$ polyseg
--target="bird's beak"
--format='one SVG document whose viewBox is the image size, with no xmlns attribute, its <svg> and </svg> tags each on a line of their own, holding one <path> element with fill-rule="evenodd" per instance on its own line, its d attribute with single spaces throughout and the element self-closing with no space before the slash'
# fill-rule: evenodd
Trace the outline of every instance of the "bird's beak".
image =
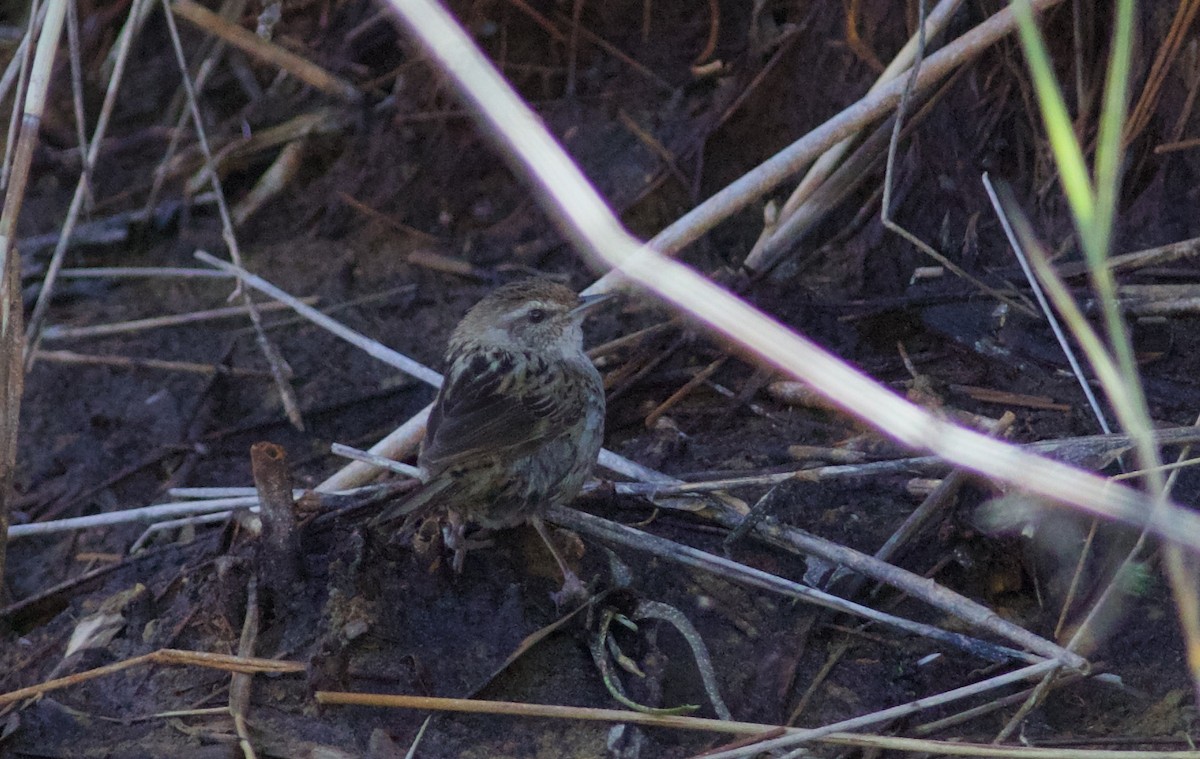
<svg viewBox="0 0 1200 759">
<path fill-rule="evenodd" d="M 580 304 L 572 309 L 570 312 L 571 317 L 581 318 L 597 306 L 610 300 L 615 295 L 612 293 L 600 293 L 602 294 L 580 296 Z"/>
</svg>

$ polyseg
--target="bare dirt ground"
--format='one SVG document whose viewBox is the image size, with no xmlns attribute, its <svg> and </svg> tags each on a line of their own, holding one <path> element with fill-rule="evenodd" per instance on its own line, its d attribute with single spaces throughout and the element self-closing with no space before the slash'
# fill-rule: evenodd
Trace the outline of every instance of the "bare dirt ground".
<svg viewBox="0 0 1200 759">
<path fill-rule="evenodd" d="M 365 528 L 377 504 L 309 522 L 302 531 L 302 585 L 281 595 L 256 576 L 258 538 L 248 518 L 160 533 L 132 555 L 144 523 L 12 540 L 0 600 L 0 694 L 166 648 L 236 654 L 250 607 L 260 613 L 254 655 L 303 664 L 304 672 L 254 676 L 245 714 L 258 756 L 404 756 L 430 711 L 316 705 L 314 691 L 348 690 L 618 708 L 598 660 L 634 702 L 659 709 L 696 704 L 695 716 L 717 717 L 684 636 L 672 622 L 642 617 L 633 630 L 610 618 L 670 607 L 694 626 L 710 657 L 718 689 L 734 720 L 817 727 L 974 683 L 1013 666 L 584 536 L 562 536 L 598 601 L 565 619 L 550 598 L 559 578 L 532 529 L 508 530 L 469 555 L 460 576 Z M 493 285 L 540 272 L 582 289 L 597 276 L 564 241 L 454 95 L 378 5 L 361 0 L 285 4 L 273 41 L 360 88 L 356 105 L 318 91 L 235 49 L 221 56 L 199 100 L 214 148 L 229 152 L 220 177 L 231 202 L 242 200 L 280 153 L 279 143 L 237 152 L 247 136 L 317 113 L 326 127 L 288 140 L 303 156 L 278 193 L 236 227 L 245 267 L 356 329 L 435 369 L 454 322 Z M 313 487 L 345 462 L 328 454 L 331 441 L 367 448 L 432 400 L 434 391 L 284 310 L 263 315 L 289 368 L 306 429 L 290 426 L 246 317 L 104 335 L 70 336 L 61 330 L 234 305 L 230 279 L 69 277 L 56 285 L 40 356 L 26 378 L 13 523 L 19 525 L 167 502 L 169 487 L 251 486 L 250 445 L 266 440 L 284 447 L 296 486 Z M 452 8 L 634 232 L 647 237 L 860 97 L 915 28 L 915 4 L 821 0 L 810 3 L 578 3 L 578 25 L 568 3 L 456 2 Z M 934 262 L 879 223 L 882 163 L 874 160 L 779 266 L 751 273 L 741 264 L 763 227 L 761 202 L 684 251 L 684 260 L 892 387 L 949 414 L 1016 415 L 1009 437 L 1023 443 L 1099 432 L 1045 322 L 1014 313 L 1001 325 L 994 300 L 954 275 L 916 281 L 913 270 Z M 588 322 L 590 346 L 667 324 L 597 357 L 610 391 L 606 448 L 682 480 L 706 480 L 840 462 L 833 448 L 869 461 L 906 455 L 835 410 L 787 403 L 768 387 L 776 378 L 643 295 L 629 295 Z M 979 181 L 983 170 L 1010 181 L 1048 246 L 1075 262 L 1071 223 L 1051 169 L 1019 47 L 1008 37 L 938 87 L 898 146 L 894 219 L 992 288 L 1027 290 Z M 1148 550 L 1081 651 L 1109 679 L 1062 682 L 1020 721 L 1016 740 L 1040 747 L 1188 749 L 1196 714 L 1172 594 Z M 0 757 L 242 756 L 229 712 L 229 671 L 146 663 L 0 707 Z M 1073 594 L 1068 592 L 1091 521 L 1055 511 L 1038 536 L 985 533 L 975 516 L 996 489 L 968 480 L 927 531 L 894 561 L 1063 644 L 1093 605 L 1133 536 L 1101 525 Z M 1156 154 L 1155 147 L 1193 135 L 1195 29 L 1185 27 L 1186 41 L 1129 152 L 1115 251 L 1130 252 L 1198 236 L 1195 149 Z M 138 35 L 92 183 L 91 222 L 143 207 L 184 101 L 161 7 L 155 5 Z M 686 757 L 732 740 L 709 732 L 576 721 L 436 713 L 419 739 L 416 757 Z M 892 473 L 729 489 L 724 497 L 748 507 L 770 492 L 770 519 L 873 554 L 927 495 L 918 478 L 946 476 L 947 470 L 898 468 Z M 189 125 L 157 201 L 171 207 L 153 221 L 119 225 L 120 240 L 73 243 L 66 267 L 197 267 L 195 249 L 227 257 L 219 214 L 187 183 L 203 166 Z M 80 167 L 65 53 L 58 65 L 20 229 L 24 291 L 32 308 L 52 249 L 34 239 L 60 230 Z M 690 515 L 600 487 L 580 508 L 796 581 L 824 582 L 823 564 L 747 536 L 733 544 L 702 506 Z M 1166 427 L 1192 424 L 1200 396 L 1195 306 L 1131 319 L 1153 418 Z M 1095 128 L 1092 102 L 1102 83 L 1109 9 L 1053 9 L 1044 22 L 1085 138 Z M 1022 704 L 1022 683 L 876 726 L 884 734 L 990 742 Z M 106 83 L 100 69 L 129 8 L 125 2 L 80 5 L 85 108 L 93 125 Z M 996 640 L 909 596 L 864 584 L 853 598 L 901 617 Z M 1142 8 L 1132 82 L 1135 100 L 1176 13 L 1165 3 Z M 1190 258 L 1121 274 L 1122 285 L 1193 285 L 1198 271 Z M 62 352 L 221 366 L 217 374 L 174 367 L 66 363 Z M 107 632 L 95 646 L 66 655 L 79 621 L 102 614 Z M 946 33 L 956 37 L 1003 5 L 989 0 L 961 7 Z M 192 67 L 211 51 L 212 40 L 180 22 Z M 725 361 L 648 426 L 646 417 L 706 367 Z M 1184 471 L 1173 496 L 1194 504 L 1198 478 Z M 986 703 L 998 708 L 946 726 L 934 721 Z M 262 8 L 251 3 L 234 20 L 251 31 Z M 861 750 L 813 746 L 822 755 Z"/>
</svg>

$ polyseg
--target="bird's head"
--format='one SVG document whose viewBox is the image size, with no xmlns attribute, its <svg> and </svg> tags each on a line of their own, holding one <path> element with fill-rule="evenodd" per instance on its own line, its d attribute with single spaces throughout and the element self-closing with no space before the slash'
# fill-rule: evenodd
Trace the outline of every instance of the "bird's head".
<svg viewBox="0 0 1200 759">
<path fill-rule="evenodd" d="M 454 331 L 450 342 L 452 350 L 473 343 L 479 346 L 560 354 L 566 356 L 577 354 L 582 350 L 582 321 L 589 310 L 609 297 L 605 295 L 581 297 L 565 286 L 546 279 L 532 279 L 503 285 L 478 302 L 466 315 Z"/>
</svg>

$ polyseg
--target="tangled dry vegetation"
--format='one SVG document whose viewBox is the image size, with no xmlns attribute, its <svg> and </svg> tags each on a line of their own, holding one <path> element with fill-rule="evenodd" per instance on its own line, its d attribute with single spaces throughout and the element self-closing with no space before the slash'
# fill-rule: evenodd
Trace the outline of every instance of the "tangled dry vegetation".
<svg viewBox="0 0 1200 759">
<path fill-rule="evenodd" d="M 828 0 L 687 3 L 369 0 L 204 4 L 190 0 L 42 0 L 5 28 L 2 91 L 13 112 L 3 167 L 5 264 L 0 289 L 0 607 L 0 756 L 723 757 L 904 754 L 1118 758 L 1191 756 L 1200 668 L 1200 529 L 1190 451 L 1198 433 L 1196 118 L 1199 0 L 1172 3 Z M 434 391 L 446 336 L 467 307 L 496 284 L 536 274 L 622 297 L 590 325 L 589 351 L 606 380 L 609 415 L 597 479 L 573 507 L 552 512 L 557 541 L 592 593 L 580 607 L 555 606 L 556 565 L 529 529 L 479 535 L 460 575 L 449 570 L 435 530 L 402 542 L 366 527 L 371 516 L 412 489 L 411 462 Z"/>
</svg>

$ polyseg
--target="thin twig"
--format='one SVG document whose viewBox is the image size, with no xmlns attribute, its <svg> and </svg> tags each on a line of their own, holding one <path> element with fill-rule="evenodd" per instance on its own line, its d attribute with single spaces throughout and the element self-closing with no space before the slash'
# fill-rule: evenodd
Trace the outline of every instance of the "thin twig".
<svg viewBox="0 0 1200 759">
<path fill-rule="evenodd" d="M 850 149 L 857 135 L 852 135 L 829 148 L 814 162 L 781 209 L 776 224 L 764 231 L 745 258 L 744 267 L 756 271 L 768 267 L 773 263 L 770 249 L 779 247 L 778 240 L 795 236 L 789 222 L 814 193 L 816 189 L 830 177 L 838 163 Z M 950 20 L 962 0 L 942 0 L 931 13 L 919 35 L 910 38 L 892 60 L 867 92 L 868 96 L 882 88 L 886 83 L 897 78 L 911 66 L 917 53 L 921 37 L 935 37 Z"/>
<path fill-rule="evenodd" d="M 934 696 L 818 728 L 785 728 L 781 726 L 680 716 L 656 715 L 630 711 L 492 701 L 378 694 L 320 691 L 314 695 L 318 703 L 446 711 L 571 719 L 636 724 L 647 726 L 711 731 L 730 734 L 759 735 L 784 730 L 787 736 L 753 744 L 744 749 L 707 755 L 707 759 L 731 759 L 826 738 L 844 740 L 866 737 L 834 734 L 889 722 L 905 716 L 1034 677 L 1050 667 L 1051 663 L 1041 662 L 982 682 L 956 689 Z M 1015 751 L 1011 754 L 1002 754 L 991 746 L 972 747 L 971 755 L 996 757 L 1019 755 L 1051 759 L 1061 759 L 1061 754 L 1038 753 L 1023 747 L 1003 747 Z M 965 744 L 917 741 L 926 751 L 940 745 L 954 750 Z M 1095 759 L 1121 759 L 1128 756 L 1123 752 L 1101 752 L 1105 755 Z M 1186 759 L 1198 759 L 1200 752 L 1188 752 Z M 1169 759 L 1184 759 L 1183 753 Z M 947 753 L 961 753 L 950 749 Z"/>
<path fill-rule="evenodd" d="M 998 197 L 988 174 L 984 172 L 982 179 L 986 191 L 1007 238 L 1045 318 L 1049 324 L 1095 417 L 1104 433 L 1111 433 L 1111 429 L 1087 378 L 1084 374 L 1071 342 L 1067 338 L 1058 319 L 1049 304 L 1045 294 L 1032 270 L 1027 256 Z"/>
<path fill-rule="evenodd" d="M 250 739 L 246 716 L 249 710 L 252 684 L 252 673 L 244 672 L 232 672 L 230 682 L 228 704 L 229 712 L 233 719 L 240 746 L 245 759 L 257 759 Z M 247 581 L 247 595 L 246 608 L 238 648 L 238 657 L 244 659 L 253 658 L 260 624 L 257 577 L 252 574 Z"/>
<path fill-rule="evenodd" d="M 196 96 L 188 69 L 186 58 L 171 9 L 169 0 L 161 0 L 170 37 L 175 53 L 196 134 L 209 171 L 209 179 L 215 194 L 222 225 L 222 235 L 234 264 L 241 267 L 242 261 L 231 216 L 214 161 Z M 248 294 L 239 284 L 233 295 L 240 295 L 244 305 L 249 309 L 250 320 L 255 329 L 257 343 L 270 368 L 287 416 L 294 427 L 302 431 L 304 427 L 297 399 L 288 379 L 290 371 L 263 328 L 260 316 Z"/>
<path fill-rule="evenodd" d="M 159 328 L 172 327 L 245 316 L 251 312 L 246 306 L 232 306 L 171 315 L 104 324 L 76 327 L 52 325 L 45 328 L 42 333 L 43 339 L 50 340 L 60 340 L 90 338 L 130 333 Z M 257 306 L 260 312 L 267 312 L 283 310 L 288 306 L 278 303 L 268 303 Z M 315 302 L 315 298 L 310 298 L 308 302 Z"/>
<path fill-rule="evenodd" d="M 82 354 L 71 351 L 48 351 L 42 348 L 38 353 L 38 359 L 62 364 L 108 366 L 123 368 L 186 372 L 204 375 L 223 375 L 237 377 L 270 378 L 270 373 L 264 371 L 214 364 L 111 355 Z"/>
<path fill-rule="evenodd" d="M 194 255 L 198 260 L 238 277 L 241 282 L 283 304 L 310 321 L 365 352 L 369 355 L 435 387 L 441 384 L 440 374 L 385 346 L 347 327 L 272 284 L 263 278 L 248 272 L 238 264 L 221 260 L 203 251 L 196 251 Z"/>
<path fill-rule="evenodd" d="M 7 531 L 9 539 L 122 524 L 152 522 L 178 517 L 219 512 L 227 513 L 232 509 L 245 508 L 250 509 L 258 507 L 258 495 L 251 494 L 244 496 L 189 501 L 181 503 L 167 503 L 85 516 L 10 526 Z M 388 486 L 366 486 L 362 488 L 322 492 L 322 496 L 353 496 L 368 495 Z M 297 497 L 303 493 L 297 490 Z"/>
<path fill-rule="evenodd" d="M 151 524 L 130 546 L 127 553 L 131 555 L 137 554 L 144 549 L 151 539 L 158 533 L 188 527 L 198 527 L 213 524 L 220 524 L 230 519 L 234 512 L 230 511 L 220 511 L 214 513 L 167 520 Z M 257 515 L 260 511 L 260 507 L 252 506 L 247 509 L 248 513 Z"/>
<path fill-rule="evenodd" d="M 32 367 L 40 341 L 40 334 L 53 294 L 57 276 L 62 264 L 73 230 L 88 194 L 90 173 L 94 168 L 118 94 L 134 36 L 131 24 L 127 24 L 116 44 L 117 56 L 87 153 L 83 157 L 81 173 L 65 218 L 59 240 L 47 268 L 37 300 L 35 304 L 26 329 L 25 366 L 27 371 Z M 135 0 L 130 4 L 128 18 L 133 20 L 146 0 Z"/>
<path fill-rule="evenodd" d="M 674 255 L 709 231 L 722 221 L 743 210 L 813 161 L 823 152 L 889 113 L 899 101 L 907 81 L 899 77 L 844 110 L 720 191 L 673 223 L 649 241 L 648 246 L 665 255 Z M 979 56 L 1015 28 L 1015 20 L 1011 11 L 1006 7 L 926 59 L 913 87 L 922 89 Z M 592 294 L 614 289 L 623 277 L 614 273 L 604 276 L 585 293 Z M 1033 3 L 1035 10 L 1042 11 L 1057 4 L 1062 0 L 1038 0 Z M 459 66 L 446 68 L 451 72 L 466 62 L 460 59 Z M 501 86 L 498 81 L 492 81 L 486 87 Z M 495 136 L 505 139 L 504 132 L 497 132 Z M 430 17 L 421 15 L 422 25 Z M 465 39 L 456 44 L 468 44 Z"/>
<path fill-rule="evenodd" d="M 170 134 L 170 139 L 162 157 L 155 169 L 150 190 L 142 210 L 147 211 L 157 203 L 159 195 L 167 178 L 169 168 L 184 135 L 185 127 L 191 115 L 185 102 L 176 115 L 176 123 Z M 224 39 L 217 37 L 209 52 L 198 68 L 193 85 L 194 91 L 198 94 L 204 91 L 210 77 L 225 53 L 227 43 Z M 230 17 L 240 17 L 247 0 L 228 0 L 221 4 L 220 14 Z"/>
<path fill-rule="evenodd" d="M 83 99 L 83 79 L 79 33 L 78 6 L 77 0 L 70 0 L 67 10 L 67 24 L 72 91 L 72 97 L 80 156 L 85 156 L 89 154 L 86 130 L 87 119 Z M 85 187 L 85 194 L 89 210 L 91 205 L 91 167 L 84 163 L 82 177 Z"/>
<path fill-rule="evenodd" d="M 650 412 L 644 420 L 644 426 L 648 429 L 652 429 L 659 418 L 688 395 L 698 386 L 705 383 L 727 360 L 728 356 L 721 356 L 698 372 L 682 386 Z"/>
<path fill-rule="evenodd" d="M 59 271 L 59 277 L 66 279 L 112 278 L 116 279 L 131 278 L 168 278 L 191 279 L 230 279 L 234 276 L 226 272 L 207 269 L 173 267 L 89 267 L 87 268 L 64 268 Z"/>
<path fill-rule="evenodd" d="M 332 454 L 361 462 L 412 478 L 422 479 L 422 469 L 412 466 L 364 451 L 359 450 L 339 443 L 334 443 L 330 445 Z"/>
<path fill-rule="evenodd" d="M 30 7 L 29 22 L 21 43 L 7 67 L 3 80 L 3 95 L 7 98 L 7 89 L 12 86 L 14 72 L 16 72 L 17 87 L 14 102 L 19 102 L 22 97 L 27 97 L 30 69 L 35 54 L 33 40 L 36 36 L 40 42 L 39 30 L 44 29 L 44 24 L 49 8 L 57 3 L 45 0 L 32 0 Z M 0 167 L 0 188 L 7 189 L 11 178 L 15 154 L 16 141 L 22 131 L 21 126 L 24 115 L 20 108 L 14 107 L 11 112 L 8 131 L 5 138 L 5 149 L 3 163 Z M 41 113 L 36 114 L 40 120 Z"/>
<path fill-rule="evenodd" d="M 358 103 L 362 98 L 362 93 L 352 84 L 326 71 L 312 62 L 261 38 L 252 32 L 236 24 L 232 24 L 206 8 L 189 0 L 175 0 L 164 6 L 169 14 L 177 15 L 205 31 L 218 36 L 244 52 L 282 69 L 298 79 L 322 91 L 352 103 Z"/>
<path fill-rule="evenodd" d="M 0 705 L 16 702 L 135 667 L 150 664 L 157 664 L 177 666 L 197 666 L 231 672 L 289 674 L 303 674 L 306 670 L 306 663 L 258 658 L 253 658 L 206 652 L 174 649 L 159 649 L 152 652 L 82 672 L 0 694 Z"/>
<path fill-rule="evenodd" d="M 783 594 L 930 638 L 988 659 L 996 656 L 1032 660 L 1037 657 L 880 612 L 718 556 L 579 511 L 560 507 L 550 510 L 549 519 L 559 525 L 653 554 L 659 557 L 718 574 L 724 579 Z M 786 544 L 825 559 L 848 564 L 880 581 L 896 586 L 970 623 L 986 628 L 1046 657 L 1065 663 L 1075 669 L 1086 669 L 1087 663 L 1083 658 L 996 616 L 993 612 L 927 580 L 844 547 L 788 529 L 759 524 L 756 529 L 777 544 Z"/>
</svg>

